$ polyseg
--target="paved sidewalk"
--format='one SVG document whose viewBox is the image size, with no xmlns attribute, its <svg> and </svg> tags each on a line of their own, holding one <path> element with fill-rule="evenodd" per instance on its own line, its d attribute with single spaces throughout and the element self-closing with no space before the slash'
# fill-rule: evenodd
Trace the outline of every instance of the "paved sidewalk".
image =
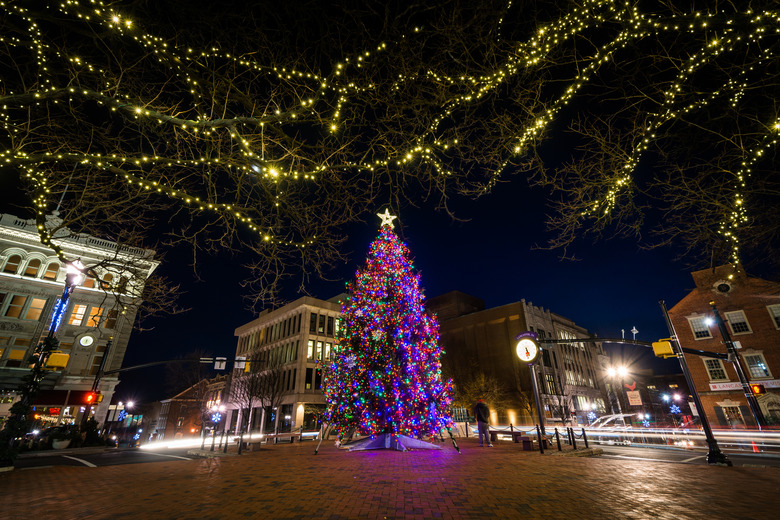
<svg viewBox="0 0 780 520">
<path fill-rule="evenodd" d="M 325 441 L 316 457 L 313 442 L 274 445 L 233 457 L 88 468 L 66 466 L 0 473 L 0 519 L 222 519 L 245 518 L 282 519 L 420 519 L 443 518 L 570 519 L 777 519 L 780 502 L 780 470 L 772 468 L 719 467 L 583 457 L 561 457 L 521 451 L 516 443 L 500 442 L 493 448 L 479 448 L 474 439 L 460 439 L 461 455 L 446 443 L 441 451 L 394 452 L 382 450 L 349 453 Z"/>
</svg>

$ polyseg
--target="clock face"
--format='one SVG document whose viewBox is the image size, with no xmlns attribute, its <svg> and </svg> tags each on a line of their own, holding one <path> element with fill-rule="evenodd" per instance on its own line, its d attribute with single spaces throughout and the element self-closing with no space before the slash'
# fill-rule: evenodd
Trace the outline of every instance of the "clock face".
<svg viewBox="0 0 780 520">
<path fill-rule="evenodd" d="M 533 363 L 537 358 L 539 354 L 539 349 L 537 343 L 528 338 L 523 338 L 517 343 L 516 352 L 521 361 L 528 363 Z"/>
<path fill-rule="evenodd" d="M 79 343 L 81 345 L 87 347 L 92 345 L 94 341 L 94 338 L 90 336 L 84 336 L 80 338 Z"/>
</svg>

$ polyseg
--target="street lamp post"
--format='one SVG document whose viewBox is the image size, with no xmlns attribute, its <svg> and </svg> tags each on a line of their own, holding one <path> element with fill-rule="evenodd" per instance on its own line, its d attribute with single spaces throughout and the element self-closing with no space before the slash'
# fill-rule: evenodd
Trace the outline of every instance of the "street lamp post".
<svg viewBox="0 0 780 520">
<path fill-rule="evenodd" d="M 699 416 L 709 450 L 706 459 L 709 464 L 714 464 L 732 466 L 732 463 L 723 452 L 721 452 L 712 432 L 705 410 L 701 402 L 693 380 L 688 367 L 682 348 L 678 342 L 675 330 L 668 313 L 664 300 L 659 301 L 671 338 L 670 343 L 674 354 L 678 359 L 692 397 L 699 413 Z"/>
<path fill-rule="evenodd" d="M 618 408 L 618 412 L 620 415 L 623 426 L 626 426 L 624 414 L 623 414 L 621 402 L 614 382 L 617 378 L 621 384 L 628 371 L 625 366 L 620 366 L 616 368 L 614 367 L 608 367 L 607 372 L 608 376 L 612 379 L 613 383 L 612 385 L 612 389 Z"/>
</svg>

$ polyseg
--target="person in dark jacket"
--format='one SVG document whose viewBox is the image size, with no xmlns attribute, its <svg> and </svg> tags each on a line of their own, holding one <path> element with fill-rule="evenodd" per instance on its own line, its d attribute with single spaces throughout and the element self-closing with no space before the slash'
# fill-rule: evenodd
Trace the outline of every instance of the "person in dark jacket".
<svg viewBox="0 0 780 520">
<path fill-rule="evenodd" d="M 478 399 L 478 400 L 474 408 L 474 415 L 477 421 L 480 447 L 483 447 L 483 435 L 484 437 L 484 442 L 489 448 L 494 446 L 490 443 L 488 426 L 489 418 L 489 410 L 483 399 Z"/>
</svg>

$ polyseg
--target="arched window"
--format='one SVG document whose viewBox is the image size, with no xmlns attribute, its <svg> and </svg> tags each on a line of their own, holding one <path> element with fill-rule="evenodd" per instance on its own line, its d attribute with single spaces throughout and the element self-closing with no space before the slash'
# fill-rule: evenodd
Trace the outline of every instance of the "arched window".
<svg viewBox="0 0 780 520">
<path fill-rule="evenodd" d="M 94 288 L 95 286 L 95 279 L 91 276 L 87 276 L 82 284 L 82 287 L 87 288 Z"/>
<path fill-rule="evenodd" d="M 56 280 L 60 268 L 60 264 L 56 262 L 51 262 L 53 263 L 48 264 L 43 276 L 44 279 L 52 280 Z"/>
<path fill-rule="evenodd" d="M 17 254 L 10 256 L 5 265 L 3 271 L 11 273 L 16 273 L 22 260 L 21 256 Z"/>
<path fill-rule="evenodd" d="M 41 265 L 41 261 L 38 259 L 33 259 L 28 262 L 27 267 L 24 272 L 24 276 L 37 277 L 40 270 Z"/>
</svg>

